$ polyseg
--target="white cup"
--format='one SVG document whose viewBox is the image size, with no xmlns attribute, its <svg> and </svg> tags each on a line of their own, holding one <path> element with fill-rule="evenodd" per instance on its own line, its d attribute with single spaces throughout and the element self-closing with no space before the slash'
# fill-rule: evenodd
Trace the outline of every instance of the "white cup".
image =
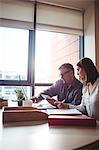
<svg viewBox="0 0 99 150">
<path fill-rule="evenodd" d="M 23 107 L 32 107 L 32 100 L 26 100 L 24 101 L 23 102 Z"/>
</svg>

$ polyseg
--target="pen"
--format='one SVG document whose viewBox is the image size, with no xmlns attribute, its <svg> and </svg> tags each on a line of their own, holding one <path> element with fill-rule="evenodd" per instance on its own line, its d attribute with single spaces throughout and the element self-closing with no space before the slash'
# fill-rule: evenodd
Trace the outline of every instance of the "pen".
<svg viewBox="0 0 99 150">
<path fill-rule="evenodd" d="M 62 102 L 63 104 L 65 102 L 65 98 Z"/>
</svg>

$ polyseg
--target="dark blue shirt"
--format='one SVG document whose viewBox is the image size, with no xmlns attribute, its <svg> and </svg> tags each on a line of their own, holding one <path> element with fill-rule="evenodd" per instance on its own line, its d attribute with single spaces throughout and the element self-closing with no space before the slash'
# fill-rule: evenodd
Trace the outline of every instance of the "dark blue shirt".
<svg viewBox="0 0 99 150">
<path fill-rule="evenodd" d="M 75 77 L 73 81 L 68 87 L 66 83 L 64 83 L 63 79 L 61 79 L 57 81 L 48 89 L 41 93 L 41 94 L 43 93 L 49 95 L 50 97 L 57 96 L 57 98 L 60 102 L 61 101 L 65 99 L 65 103 L 70 103 L 76 105 L 80 104 L 81 103 L 82 95 L 82 85 L 83 87 L 82 83 L 77 79 Z M 38 96 L 41 97 L 41 95 Z"/>
</svg>

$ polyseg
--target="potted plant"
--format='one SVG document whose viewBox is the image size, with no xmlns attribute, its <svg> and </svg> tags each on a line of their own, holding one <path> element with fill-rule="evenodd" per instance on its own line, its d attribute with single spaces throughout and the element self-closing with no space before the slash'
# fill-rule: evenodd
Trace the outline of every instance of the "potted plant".
<svg viewBox="0 0 99 150">
<path fill-rule="evenodd" d="M 25 101 L 25 97 L 23 92 L 22 89 L 16 89 L 15 91 L 18 103 L 18 106 L 22 106 L 22 103 L 24 99 Z"/>
</svg>

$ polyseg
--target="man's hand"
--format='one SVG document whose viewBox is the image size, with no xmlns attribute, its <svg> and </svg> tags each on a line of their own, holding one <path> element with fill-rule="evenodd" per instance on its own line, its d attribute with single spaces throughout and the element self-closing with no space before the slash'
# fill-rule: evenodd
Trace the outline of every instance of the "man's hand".
<svg viewBox="0 0 99 150">
<path fill-rule="evenodd" d="M 57 101 L 53 103 L 55 104 L 55 106 L 60 109 L 69 109 L 69 105 L 67 103 L 59 102 L 61 101 Z"/>
<path fill-rule="evenodd" d="M 55 103 L 57 100 L 56 100 L 52 98 L 48 99 L 50 98 L 46 98 L 46 99 L 51 105 L 56 106 Z"/>
<path fill-rule="evenodd" d="M 41 101 L 42 99 L 43 101 L 43 99 L 36 97 L 32 97 L 31 100 L 35 103 L 37 103 Z"/>
</svg>

